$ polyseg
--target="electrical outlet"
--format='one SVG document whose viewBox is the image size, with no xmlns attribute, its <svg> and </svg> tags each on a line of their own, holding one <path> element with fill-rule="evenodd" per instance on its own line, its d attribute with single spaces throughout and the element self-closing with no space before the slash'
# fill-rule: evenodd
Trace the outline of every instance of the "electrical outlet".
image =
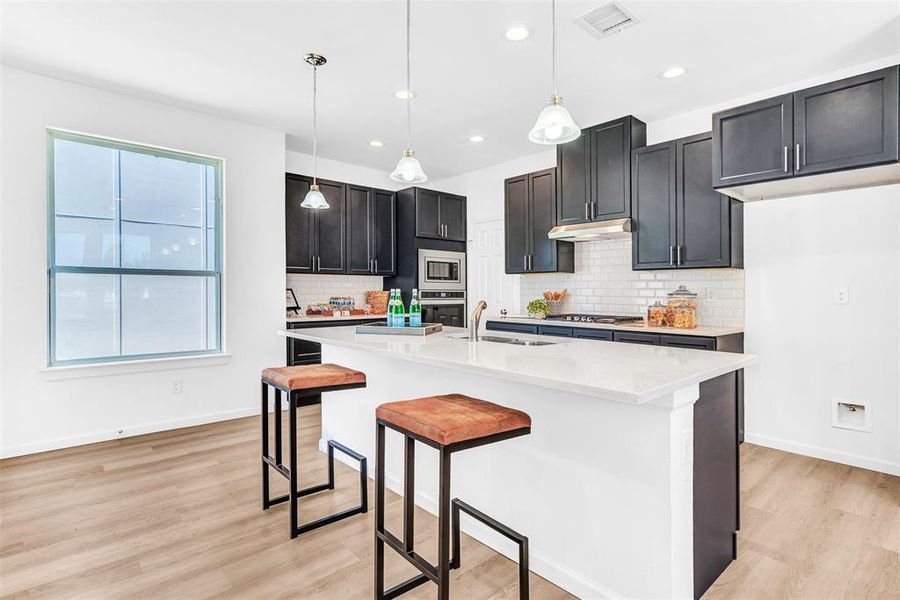
<svg viewBox="0 0 900 600">
<path fill-rule="evenodd" d="M 175 379 L 171 380 L 171 394 L 181 394 L 183 390 L 183 380 L 179 378 L 180 379 Z"/>
<path fill-rule="evenodd" d="M 710 287 L 706 289 L 706 299 L 708 303 L 714 303 L 718 302 L 719 296 L 719 289 Z"/>
<path fill-rule="evenodd" d="M 849 291 L 847 287 L 839 287 L 834 289 L 833 302 L 834 304 L 838 304 L 845 305 L 849 303 Z"/>
</svg>

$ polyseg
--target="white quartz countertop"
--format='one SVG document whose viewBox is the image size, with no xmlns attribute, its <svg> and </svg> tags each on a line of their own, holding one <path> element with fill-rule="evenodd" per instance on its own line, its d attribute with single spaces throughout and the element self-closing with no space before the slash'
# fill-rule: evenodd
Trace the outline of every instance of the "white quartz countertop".
<svg viewBox="0 0 900 600">
<path fill-rule="evenodd" d="M 343 321 L 366 320 L 386 319 L 386 314 L 379 315 L 375 314 L 363 315 L 337 316 L 313 316 L 302 314 L 304 315 L 289 315 L 285 318 L 287 323 L 311 323 L 324 322 Z"/>
<path fill-rule="evenodd" d="M 630 324 L 615 325 L 611 324 L 575 322 L 551 319 L 540 319 L 524 316 L 508 316 L 506 317 L 488 318 L 487 321 L 498 322 L 520 323 L 532 325 L 546 325 L 566 327 L 575 327 L 636 332 L 709 337 L 716 337 L 744 332 L 742 328 L 732 327 L 719 327 L 701 326 L 691 329 L 683 329 L 668 327 L 648 327 L 645 321 L 640 321 Z"/>
<path fill-rule="evenodd" d="M 609 342 L 593 340 L 487 332 L 491 335 L 553 342 L 543 346 L 523 346 L 485 341 L 469 343 L 464 329 L 446 327 L 442 332 L 423 337 L 382 334 L 356 334 L 353 326 L 280 331 L 281 335 L 347 348 L 393 356 L 406 360 L 513 381 L 634 404 L 646 403 L 694 384 L 755 364 L 758 360 L 755 355 Z"/>
</svg>

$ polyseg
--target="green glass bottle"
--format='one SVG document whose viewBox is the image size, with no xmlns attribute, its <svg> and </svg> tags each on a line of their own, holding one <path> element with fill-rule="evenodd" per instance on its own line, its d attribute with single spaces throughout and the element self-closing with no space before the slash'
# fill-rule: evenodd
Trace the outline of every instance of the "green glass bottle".
<svg viewBox="0 0 900 600">
<path fill-rule="evenodd" d="M 418 296 L 418 290 L 413 288 L 409 309 L 409 327 L 422 327 L 421 310 L 421 305 Z"/>
</svg>

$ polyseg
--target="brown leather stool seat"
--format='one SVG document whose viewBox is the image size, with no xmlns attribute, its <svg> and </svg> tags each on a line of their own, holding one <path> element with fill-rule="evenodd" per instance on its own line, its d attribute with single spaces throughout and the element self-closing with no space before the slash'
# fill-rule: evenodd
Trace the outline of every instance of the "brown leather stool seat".
<svg viewBox="0 0 900 600">
<path fill-rule="evenodd" d="M 376 410 L 376 418 L 444 446 L 531 427 L 531 419 L 529 415 L 521 411 L 460 394 L 448 394 L 403 401 L 392 402 L 380 405 Z"/>
<path fill-rule="evenodd" d="M 527 435 L 531 429 L 531 418 L 527 413 L 483 400 L 459 394 L 445 394 L 382 404 L 376 408 L 376 444 L 375 593 L 376 600 L 391 600 L 429 581 L 438 586 L 438 600 L 449 600 L 450 570 L 460 567 L 460 512 L 466 514 L 516 543 L 519 549 L 519 599 L 529 599 L 528 538 L 457 498 L 451 500 L 450 471 L 452 453 Z M 438 560 L 435 566 L 414 550 L 415 444 L 416 440 L 439 450 L 438 537 Z M 388 427 L 404 436 L 403 521 L 402 540 L 385 528 L 385 438 Z M 385 590 L 385 544 L 397 552 L 419 570 L 420 574 Z"/>
<path fill-rule="evenodd" d="M 365 373 L 334 364 L 313 364 L 296 366 L 269 368 L 262 371 L 262 380 L 269 384 L 287 391 L 302 390 L 307 390 L 315 388 L 329 388 L 347 385 L 357 385 L 366 383 L 366 377 Z"/>
</svg>

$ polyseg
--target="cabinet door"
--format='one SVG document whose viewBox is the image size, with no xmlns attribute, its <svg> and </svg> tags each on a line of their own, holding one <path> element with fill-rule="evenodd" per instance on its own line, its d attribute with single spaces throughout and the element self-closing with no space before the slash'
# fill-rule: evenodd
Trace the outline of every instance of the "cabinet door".
<svg viewBox="0 0 900 600">
<path fill-rule="evenodd" d="M 538 330 L 538 326 L 534 325 L 496 321 L 487 321 L 485 328 L 487 330 L 509 332 L 516 333 L 537 334 Z"/>
<path fill-rule="evenodd" d="M 589 220 L 588 214 L 590 197 L 589 178 L 590 136 L 588 130 L 584 130 L 579 138 L 573 141 L 557 146 L 557 225 L 566 225 L 583 223 Z"/>
<path fill-rule="evenodd" d="M 565 244 L 569 242 L 558 242 L 547 237 L 548 232 L 556 225 L 556 169 L 549 169 L 533 173 L 528 176 L 530 224 L 529 228 L 530 246 L 530 272 L 556 272 L 558 264 L 557 259 L 557 249 L 559 244 Z"/>
<path fill-rule="evenodd" d="M 649 345 L 659 345 L 660 341 L 660 336 L 657 334 L 639 333 L 623 332 L 615 331 L 613 337 L 614 341 L 619 342 L 631 343 Z"/>
<path fill-rule="evenodd" d="M 794 94 L 794 160 L 799 162 L 795 167 L 795 175 L 801 175 L 825 172 L 898 161 L 898 65 L 886 69 L 799 91 Z"/>
<path fill-rule="evenodd" d="M 396 274 L 396 193 L 383 190 L 375 190 L 373 200 L 373 215 L 371 221 L 370 239 L 372 240 L 372 255 L 374 259 L 375 274 L 384 276 Z"/>
<path fill-rule="evenodd" d="M 573 328 L 568 327 L 545 325 L 538 325 L 538 334 L 561 337 L 573 337 Z"/>
<path fill-rule="evenodd" d="M 676 141 L 677 186 L 676 191 L 677 238 L 676 262 L 680 268 L 706 268 L 731 266 L 731 245 L 730 198 L 715 191 L 712 187 L 712 134 L 702 134 Z"/>
<path fill-rule="evenodd" d="M 526 174 L 505 180 L 505 271 L 509 274 L 523 273 L 527 271 L 527 255 L 529 254 L 528 239 L 530 229 L 529 220 L 528 184 L 529 178 Z"/>
<path fill-rule="evenodd" d="M 345 185 L 335 182 L 320 180 L 318 182 L 322 193 L 329 204 L 329 209 L 315 210 L 316 230 L 316 251 L 315 256 L 317 272 L 326 273 L 344 273 L 346 268 L 345 217 Z"/>
<path fill-rule="evenodd" d="M 351 274 L 371 274 L 372 270 L 371 251 L 372 243 L 371 236 L 371 212 L 374 194 L 372 189 L 353 185 L 347 185 L 347 272 Z"/>
<path fill-rule="evenodd" d="M 594 220 L 604 220 L 631 217 L 630 172 L 630 119 L 624 118 L 590 128 L 590 187 L 591 191 L 590 200 L 594 203 L 592 215 Z"/>
<path fill-rule="evenodd" d="M 433 191 L 417 188 L 415 191 L 416 197 L 415 201 L 416 209 L 416 236 L 430 238 L 442 238 L 441 231 L 440 213 L 439 204 L 439 194 Z"/>
<path fill-rule="evenodd" d="M 676 155 L 675 142 L 667 142 L 638 149 L 632 154 L 633 226 L 632 240 L 633 270 L 671 268 L 675 267 L 676 223 Z"/>
<path fill-rule="evenodd" d="M 580 328 L 573 328 L 573 337 L 577 338 L 609 341 L 613 341 L 613 331 L 607 330 Z"/>
<path fill-rule="evenodd" d="M 715 338 L 702 337 L 696 336 L 672 335 L 660 335 L 660 346 L 667 346 L 694 349 L 711 350 L 715 350 L 716 344 Z"/>
<path fill-rule="evenodd" d="M 440 222 L 444 230 L 444 239 L 459 241 L 466 241 L 466 198 L 461 196 L 446 194 L 440 194 L 439 207 Z"/>
<path fill-rule="evenodd" d="M 300 206 L 311 186 L 311 179 L 290 174 L 286 176 L 285 187 L 286 267 L 288 272 L 299 273 L 313 271 L 314 237 L 314 210 L 304 208 Z"/>
<path fill-rule="evenodd" d="M 793 171 L 792 151 L 793 97 L 789 94 L 713 114 L 713 187 L 720 187 L 778 179 L 791 176 Z"/>
</svg>

